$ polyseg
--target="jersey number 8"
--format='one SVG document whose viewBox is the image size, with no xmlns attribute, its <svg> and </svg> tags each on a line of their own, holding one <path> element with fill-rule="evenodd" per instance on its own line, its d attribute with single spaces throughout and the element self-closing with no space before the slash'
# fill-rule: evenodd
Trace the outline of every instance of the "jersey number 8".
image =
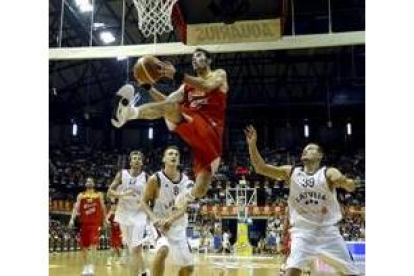
<svg viewBox="0 0 414 276">
<path fill-rule="evenodd" d="M 179 193 L 180 192 L 178 187 L 173 187 L 173 193 L 176 197 Z"/>
</svg>

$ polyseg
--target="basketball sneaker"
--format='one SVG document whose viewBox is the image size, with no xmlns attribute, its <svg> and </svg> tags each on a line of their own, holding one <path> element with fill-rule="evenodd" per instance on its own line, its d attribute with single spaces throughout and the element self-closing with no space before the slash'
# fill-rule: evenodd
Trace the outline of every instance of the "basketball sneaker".
<svg viewBox="0 0 414 276">
<path fill-rule="evenodd" d="M 84 265 L 83 270 L 81 274 L 81 276 L 88 276 L 90 275 L 89 270 L 89 265 Z"/>
<path fill-rule="evenodd" d="M 117 119 L 111 119 L 112 126 L 119 128 L 135 115 L 135 109 L 133 108 L 139 97 L 139 94 L 135 95 L 134 87 L 130 84 L 126 84 L 119 89 L 116 94 L 119 99 L 117 108 L 116 108 L 114 116 Z"/>
<path fill-rule="evenodd" d="M 279 276 L 285 276 L 286 271 L 285 266 L 283 263 L 280 267 L 279 274 Z"/>
<path fill-rule="evenodd" d="M 89 274 L 87 275 L 94 275 L 95 273 L 95 268 L 93 264 L 90 264 L 89 267 L 89 271 L 88 269 Z"/>
<path fill-rule="evenodd" d="M 122 260 L 122 257 L 118 257 L 115 262 L 116 265 L 121 265 L 122 263 L 121 264 Z"/>
<path fill-rule="evenodd" d="M 123 265 L 127 265 L 129 262 L 129 258 L 128 251 L 127 249 L 123 249 L 121 257 L 119 259 L 119 264 Z"/>
<path fill-rule="evenodd" d="M 112 257 L 108 257 L 106 265 L 108 266 L 112 266 L 113 260 L 113 258 Z"/>
</svg>

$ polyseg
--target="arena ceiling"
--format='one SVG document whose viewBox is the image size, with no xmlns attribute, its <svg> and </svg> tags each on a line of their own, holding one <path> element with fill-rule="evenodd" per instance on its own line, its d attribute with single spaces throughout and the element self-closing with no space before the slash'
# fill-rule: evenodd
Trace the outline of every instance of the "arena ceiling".
<svg viewBox="0 0 414 276">
<path fill-rule="evenodd" d="M 244 120 L 254 117 L 274 115 L 280 118 L 300 119 L 306 117 L 326 115 L 328 105 L 332 116 L 341 117 L 361 116 L 364 112 L 365 98 L 365 45 L 313 49 L 266 51 L 243 53 L 223 53 L 214 55 L 214 66 L 226 69 L 228 73 L 231 87 L 229 102 L 229 117 L 235 120 Z M 50 79 L 49 100 L 51 122 L 68 122 L 74 118 L 99 125 L 110 117 L 114 92 L 126 82 L 132 80 L 130 70 L 135 60 L 134 58 L 119 60 L 113 59 L 50 61 L 49 73 Z M 92 30 L 90 13 L 82 13 L 76 5 L 75 0 L 49 0 L 49 47 L 73 47 L 88 46 L 92 42 L 92 46 L 105 46 L 99 35 L 103 29 L 113 32 L 115 39 L 114 46 L 121 43 L 123 2 L 119 0 L 96 0 Z M 365 29 L 365 2 L 361 0 L 337 0 L 330 3 L 331 21 L 329 21 L 329 0 L 323 0 L 290 0 L 285 2 L 286 16 L 283 30 L 285 35 L 300 34 L 315 34 L 333 32 L 360 31 Z M 262 0 L 226 0 L 233 7 L 219 8 L 225 2 L 221 0 L 200 1 L 196 6 L 193 0 L 179 0 L 178 4 L 187 23 L 231 21 L 254 18 L 267 18 L 280 8 L 282 1 Z M 131 0 L 125 0 L 125 30 L 123 40 L 123 45 L 152 44 L 152 38 L 145 38 L 137 28 L 138 20 L 136 11 Z M 191 72 L 190 56 L 166 57 L 184 71 Z M 176 42 L 180 40 L 178 34 L 173 31 L 158 38 L 158 42 Z M 169 91 L 175 89 L 168 82 L 160 83 L 160 88 Z M 62 39 L 60 45 L 58 39 L 62 21 Z M 65 3 L 63 21 L 61 15 L 63 1 Z M 237 14 L 232 9 L 241 8 Z M 292 6 L 295 10 L 292 18 Z"/>
</svg>

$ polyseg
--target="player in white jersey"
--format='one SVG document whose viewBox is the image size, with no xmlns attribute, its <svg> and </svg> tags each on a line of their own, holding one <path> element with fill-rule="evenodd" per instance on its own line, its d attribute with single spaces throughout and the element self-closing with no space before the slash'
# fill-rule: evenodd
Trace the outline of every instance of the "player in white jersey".
<svg viewBox="0 0 414 276">
<path fill-rule="evenodd" d="M 337 224 L 342 218 L 341 210 L 336 197 L 336 188 L 341 188 L 351 192 L 355 190 L 355 181 L 344 176 L 338 169 L 331 167 L 327 168 L 320 165 L 323 154 L 321 148 L 316 144 L 308 144 L 303 150 L 301 160 L 304 167 L 294 167 L 290 165 L 276 166 L 266 164 L 258 151 L 256 144 L 257 138 L 256 130 L 252 126 L 248 126 L 245 131 L 251 161 L 257 173 L 276 179 L 286 181 L 290 190 L 288 202 L 291 228 L 291 250 L 286 267 L 287 276 L 300 276 L 307 263 L 318 257 L 335 267 L 343 275 L 359 275 L 360 273 L 354 264 L 344 240 L 340 234 Z"/>
<path fill-rule="evenodd" d="M 146 275 L 144 265 L 142 254 L 142 246 L 147 218 L 139 203 L 148 177 L 146 173 L 142 170 L 143 162 L 143 154 L 138 151 L 132 151 L 130 154 L 130 169 L 118 172 L 108 190 L 108 196 L 119 199 L 117 209 L 115 215 L 115 221 L 120 224 L 122 238 L 132 256 L 130 259 L 130 264 L 131 276 Z"/>
<path fill-rule="evenodd" d="M 229 230 L 225 230 L 227 231 L 224 231 L 223 236 L 223 253 L 231 253 L 231 249 L 230 238 L 231 235 Z"/>
<path fill-rule="evenodd" d="M 180 158 L 180 154 L 178 148 L 174 146 L 169 146 L 164 152 L 163 158 L 164 168 L 160 171 L 151 176 L 146 186 L 142 201 L 142 205 L 156 228 L 154 228 L 156 243 L 156 255 L 154 259 L 151 272 L 151 276 L 164 276 L 165 262 L 168 255 L 171 255 L 175 265 L 179 267 L 178 276 L 188 276 L 192 274 L 193 268 L 193 257 L 186 236 L 186 230 L 188 223 L 188 217 L 186 213 L 186 208 L 182 209 L 176 210 L 174 202 L 177 195 L 192 187 L 193 183 L 189 178 L 178 169 Z M 166 275 L 172 275 L 171 272 Z"/>
</svg>

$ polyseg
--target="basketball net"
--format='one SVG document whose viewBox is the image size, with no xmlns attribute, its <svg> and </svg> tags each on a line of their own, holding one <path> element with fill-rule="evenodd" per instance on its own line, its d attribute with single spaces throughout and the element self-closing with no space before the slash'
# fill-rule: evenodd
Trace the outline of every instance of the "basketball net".
<svg viewBox="0 0 414 276">
<path fill-rule="evenodd" d="M 172 31 L 173 29 L 171 18 L 172 11 L 174 4 L 179 0 L 133 0 L 134 6 L 136 7 L 138 14 L 138 27 L 141 31 L 144 36 L 147 37 L 154 36 L 154 43 L 158 42 L 156 41 L 158 35 Z"/>
</svg>

